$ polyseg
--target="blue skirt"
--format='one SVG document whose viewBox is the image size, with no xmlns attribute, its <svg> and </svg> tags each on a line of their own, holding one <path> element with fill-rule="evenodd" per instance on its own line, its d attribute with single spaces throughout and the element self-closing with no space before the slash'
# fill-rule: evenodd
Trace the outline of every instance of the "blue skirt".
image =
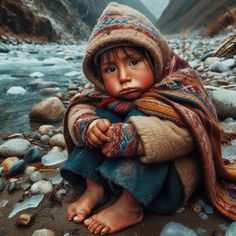
<svg viewBox="0 0 236 236">
<path fill-rule="evenodd" d="M 64 166 L 61 170 L 62 177 L 73 185 L 80 185 L 85 183 L 84 179 L 88 178 L 93 180 L 106 188 L 108 188 L 116 193 L 118 193 L 125 189 L 133 195 L 145 208 L 154 213 L 161 214 L 169 214 L 174 212 L 181 206 L 183 195 L 183 186 L 173 163 L 171 162 L 144 164 L 138 157 L 126 158 L 108 159 L 101 153 L 100 149 L 81 148 L 75 147 L 73 151 L 69 156 Z M 107 118 L 113 123 L 124 122 L 130 115 L 145 115 L 136 109 L 131 112 L 125 117 L 119 117 L 110 111 L 103 109 L 99 109 L 97 112 L 100 117 Z"/>
</svg>

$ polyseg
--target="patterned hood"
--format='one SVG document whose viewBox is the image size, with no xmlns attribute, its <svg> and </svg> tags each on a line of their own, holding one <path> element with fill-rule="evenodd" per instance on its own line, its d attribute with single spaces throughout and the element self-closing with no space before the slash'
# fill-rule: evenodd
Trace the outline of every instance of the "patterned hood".
<svg viewBox="0 0 236 236">
<path fill-rule="evenodd" d="M 171 59 L 171 51 L 166 40 L 156 27 L 143 15 L 139 12 L 127 6 L 112 2 L 106 7 L 93 30 L 88 43 L 83 61 L 83 71 L 87 79 L 91 81 L 96 87 L 104 91 L 103 85 L 97 76 L 97 70 L 94 61 L 94 56 L 101 52 L 113 47 L 125 45 L 132 45 L 145 48 L 149 53 L 153 60 L 155 78 L 157 82 L 161 80 L 164 68 L 168 65 Z"/>
</svg>

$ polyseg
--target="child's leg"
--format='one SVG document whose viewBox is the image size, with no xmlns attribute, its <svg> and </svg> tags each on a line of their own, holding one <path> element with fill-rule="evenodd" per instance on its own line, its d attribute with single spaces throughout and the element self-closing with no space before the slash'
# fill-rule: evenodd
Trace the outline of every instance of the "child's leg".
<svg viewBox="0 0 236 236">
<path fill-rule="evenodd" d="M 61 170 L 61 174 L 63 178 L 72 184 L 82 186 L 80 185 L 85 184 L 86 189 L 82 196 L 78 198 L 79 199 L 68 206 L 67 212 L 67 216 L 69 220 L 74 220 L 79 223 L 83 221 L 90 213 L 95 206 L 99 204 L 103 200 L 104 194 L 104 187 L 106 184 L 100 173 L 96 170 L 105 160 L 103 156 L 100 151 L 95 149 L 81 148 L 76 147 L 70 155 L 67 161 L 64 166 Z"/>
<path fill-rule="evenodd" d="M 61 174 L 63 178 L 69 182 L 74 185 L 83 185 L 86 178 L 86 189 L 82 196 L 78 200 L 74 202 L 68 207 L 67 212 L 68 219 L 70 220 L 74 219 L 78 223 L 83 221 L 85 217 L 87 217 L 94 207 L 100 203 L 104 198 L 104 186 L 106 187 L 107 185 L 97 168 L 103 163 L 105 159 L 103 155 L 100 150 L 96 149 L 92 149 L 84 147 L 82 148 L 75 147 L 73 151 L 69 156 L 64 166 L 61 170 Z M 120 118 L 111 112 L 105 109 L 97 109 L 97 112 L 100 117 L 106 118 L 113 122 L 120 122 Z"/>
<path fill-rule="evenodd" d="M 120 197 L 114 204 L 89 218 L 84 221 L 84 223 L 92 233 L 99 234 L 103 235 L 108 233 L 110 234 L 121 230 L 138 223 L 142 221 L 143 217 L 143 210 L 141 205 L 128 191 L 124 190 Z"/>
<path fill-rule="evenodd" d="M 104 196 L 104 190 L 103 186 L 90 179 L 86 179 L 87 187 L 87 188 L 81 197 L 76 201 L 69 205 L 68 209 L 67 210 L 67 215 L 69 220 L 73 220 L 78 223 L 82 222 L 90 213 L 94 207 L 98 205 L 103 200 Z"/>
</svg>

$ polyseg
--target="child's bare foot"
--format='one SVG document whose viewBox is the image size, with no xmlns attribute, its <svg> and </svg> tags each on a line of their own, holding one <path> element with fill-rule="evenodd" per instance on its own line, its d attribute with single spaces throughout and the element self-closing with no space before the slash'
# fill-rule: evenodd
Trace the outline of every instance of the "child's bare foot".
<svg viewBox="0 0 236 236">
<path fill-rule="evenodd" d="M 90 231 L 91 232 L 97 234 L 105 235 L 106 234 L 110 234 L 121 230 L 138 223 L 142 221 L 143 217 L 143 210 L 140 204 L 135 200 L 135 202 L 130 202 L 127 196 L 127 192 L 123 193 L 116 203 L 111 206 L 92 216 L 84 221 L 84 223 Z"/>
<path fill-rule="evenodd" d="M 87 183 L 87 189 L 79 199 L 68 206 L 67 213 L 68 220 L 73 220 L 77 223 L 80 223 L 90 214 L 94 207 L 98 205 L 103 200 L 104 194 L 104 190 L 102 186 L 96 184 L 94 185 L 90 183 L 88 185 L 88 180 Z"/>
</svg>

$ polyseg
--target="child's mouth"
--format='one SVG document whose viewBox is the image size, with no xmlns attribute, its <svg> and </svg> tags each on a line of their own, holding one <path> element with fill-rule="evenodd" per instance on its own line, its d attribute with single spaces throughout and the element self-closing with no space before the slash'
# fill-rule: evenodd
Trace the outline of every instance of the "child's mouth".
<svg viewBox="0 0 236 236">
<path fill-rule="evenodd" d="M 126 89 L 122 89 L 120 93 L 121 94 L 125 94 L 133 92 L 137 92 L 139 90 L 136 88 L 124 88 Z"/>
</svg>

